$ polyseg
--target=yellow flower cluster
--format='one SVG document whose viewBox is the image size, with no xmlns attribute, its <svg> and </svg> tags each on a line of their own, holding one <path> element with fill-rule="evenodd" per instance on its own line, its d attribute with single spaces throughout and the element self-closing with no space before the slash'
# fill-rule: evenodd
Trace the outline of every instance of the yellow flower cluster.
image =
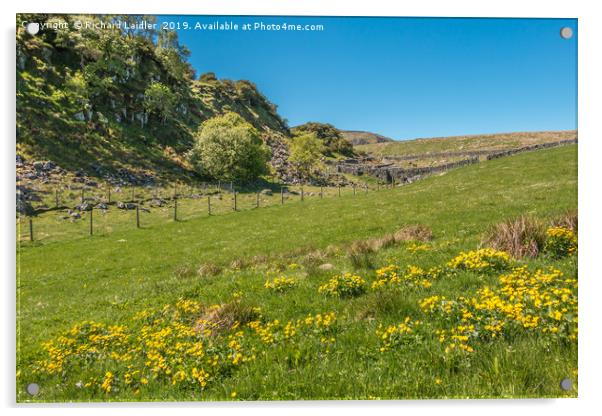
<svg viewBox="0 0 602 416">
<path fill-rule="evenodd" d="M 345 274 L 334 276 L 326 283 L 322 285 L 318 288 L 319 293 L 323 293 L 329 296 L 342 297 L 351 297 L 360 295 L 366 291 L 366 283 L 364 279 L 359 276 L 346 273 Z"/>
<path fill-rule="evenodd" d="M 419 321 L 412 321 L 410 317 L 406 317 L 402 323 L 385 327 L 384 328 L 381 324 L 375 332 L 381 343 L 380 352 L 384 352 L 393 348 L 397 348 L 409 345 L 414 344 L 418 341 L 418 335 L 415 331 L 416 327 L 423 323 Z"/>
<path fill-rule="evenodd" d="M 469 345 L 469 341 L 486 341 L 501 337 L 511 337 L 523 331 L 536 331 L 547 336 L 558 337 L 568 340 L 576 340 L 578 328 L 577 291 L 577 280 L 564 277 L 560 271 L 555 269 L 530 271 L 526 266 L 513 268 L 509 273 L 499 275 L 497 286 L 480 288 L 474 297 L 459 297 L 453 301 L 441 296 L 432 296 L 421 300 L 419 304 L 423 312 L 440 316 L 442 321 L 453 326 L 439 331 L 440 341 L 448 343 L 446 351 L 459 350 L 472 352 L 473 346 Z"/>
<path fill-rule="evenodd" d="M 334 312 L 313 315 L 309 314 L 306 318 L 283 323 L 278 320 L 269 321 L 264 323 L 260 321 L 253 321 L 247 324 L 253 329 L 263 343 L 269 345 L 284 340 L 288 340 L 300 333 L 305 334 L 312 333 L 321 337 L 321 342 L 326 343 L 329 341 L 334 341 L 331 336 L 336 322 L 336 315 Z"/>
<path fill-rule="evenodd" d="M 558 258 L 569 256 L 573 256 L 577 251 L 577 237 L 573 231 L 567 228 L 561 227 L 552 227 L 547 230 L 546 235 L 547 236 L 544 248 L 544 251 L 553 257 Z"/>
<path fill-rule="evenodd" d="M 490 248 L 485 248 L 467 252 L 462 252 L 457 256 L 447 263 L 448 268 L 481 272 L 500 271 L 506 270 L 511 265 L 511 258 L 508 253 Z"/>
<path fill-rule="evenodd" d="M 431 246 L 427 244 L 421 244 L 414 242 L 412 242 L 406 246 L 406 250 L 413 254 L 420 251 L 426 251 L 431 250 Z"/>
<path fill-rule="evenodd" d="M 40 376 L 50 376 L 59 375 L 63 378 L 79 374 L 81 365 L 86 362 L 88 379 L 82 382 L 81 387 L 108 394 L 130 389 L 135 394 L 148 385 L 155 384 L 177 386 L 182 384 L 201 389 L 244 363 L 256 359 L 256 346 L 290 340 L 301 335 L 307 336 L 314 335 L 324 344 L 334 342 L 336 316 L 334 312 L 312 315 L 299 320 L 282 323 L 276 320 L 265 323 L 254 321 L 244 325 L 237 322 L 225 324 L 216 312 L 223 309 L 224 305 L 202 306 L 199 302 L 188 299 L 180 299 L 175 304 L 154 310 L 148 309 L 136 314 L 128 325 L 106 325 L 102 323 L 86 321 L 75 325 L 69 330 L 43 345 L 47 357 L 35 365 L 34 372 Z"/>
<path fill-rule="evenodd" d="M 439 278 L 443 272 L 442 268 L 434 267 L 426 271 L 419 267 L 410 265 L 402 275 L 398 266 L 390 265 L 385 267 L 381 268 L 376 271 L 376 280 L 372 283 L 371 288 L 375 290 L 385 287 L 393 287 L 402 285 L 413 287 L 428 288 L 432 286 L 432 280 Z"/>
<path fill-rule="evenodd" d="M 264 285 L 265 288 L 276 292 L 283 292 L 296 286 L 297 284 L 297 279 L 290 277 L 283 276 L 270 280 L 266 281 Z"/>
</svg>

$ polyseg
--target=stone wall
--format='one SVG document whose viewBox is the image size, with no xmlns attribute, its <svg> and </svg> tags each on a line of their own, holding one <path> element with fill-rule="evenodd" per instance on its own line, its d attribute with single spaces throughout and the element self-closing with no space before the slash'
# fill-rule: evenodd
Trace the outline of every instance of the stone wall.
<svg viewBox="0 0 602 416">
<path fill-rule="evenodd" d="M 381 181 L 389 183 L 394 181 L 404 183 L 412 182 L 422 177 L 463 166 L 474 164 L 479 162 L 479 156 L 486 156 L 487 160 L 512 155 L 518 153 L 560 146 L 577 143 L 577 138 L 555 142 L 551 142 L 527 146 L 519 148 L 493 152 L 490 150 L 467 152 L 463 153 L 459 152 L 437 153 L 438 156 L 456 156 L 460 154 L 472 154 L 466 159 L 430 167 L 410 168 L 406 168 L 396 167 L 393 163 L 370 164 L 363 163 L 359 160 L 347 160 L 336 164 L 336 171 L 340 173 L 351 174 L 358 176 L 367 175 L 378 177 Z M 404 158 L 417 158 L 416 154 L 407 156 L 400 156 L 393 160 L 409 160 Z M 382 160 L 385 161 L 393 158 L 387 157 Z M 436 154 L 430 154 L 427 156 L 432 156 Z"/>
</svg>

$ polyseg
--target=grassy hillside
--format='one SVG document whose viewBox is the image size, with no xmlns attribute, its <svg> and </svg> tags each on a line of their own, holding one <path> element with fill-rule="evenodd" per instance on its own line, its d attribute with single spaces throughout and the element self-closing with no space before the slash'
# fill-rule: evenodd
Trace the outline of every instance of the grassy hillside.
<svg viewBox="0 0 602 416">
<path fill-rule="evenodd" d="M 451 152 L 482 150 L 502 150 L 536 144 L 575 138 L 577 135 L 577 131 L 549 131 L 545 132 L 522 132 L 499 134 L 446 137 L 438 138 L 428 138 L 373 144 L 359 145 L 354 148 L 376 156 L 393 156 L 416 155 L 428 153 Z"/>
<path fill-rule="evenodd" d="M 349 141 L 354 145 L 363 145 L 379 143 L 390 142 L 394 140 L 376 133 L 361 131 L 341 130 L 341 133 L 344 138 Z"/>
<path fill-rule="evenodd" d="M 434 331 L 445 322 L 424 312 L 418 302 L 435 294 L 453 298 L 472 295 L 483 286 L 497 287 L 499 274 L 482 274 L 464 271 L 434 280 L 432 286 L 380 291 L 372 290 L 352 298 L 330 298 L 317 290 L 333 276 L 347 271 L 356 273 L 370 283 L 376 280 L 374 269 L 391 264 L 427 268 L 444 265 L 461 251 L 475 249 L 489 225 L 526 213 L 546 219 L 577 206 L 577 147 L 573 145 L 494 160 L 437 175 L 397 189 L 283 205 L 214 217 L 200 217 L 154 225 L 146 229 L 117 230 L 102 236 L 44 243 L 21 243 L 18 249 L 18 400 L 30 400 L 23 387 L 33 379 L 41 385 L 41 393 L 34 400 L 187 400 L 373 398 L 576 396 L 576 390 L 561 392 L 557 385 L 564 376 L 576 380 L 577 344 L 523 330 L 493 341 L 476 343 L 476 352 L 449 356 Z M 149 357 L 150 368 L 135 360 L 129 370 L 126 362 L 96 353 L 64 363 L 65 374 L 34 373 L 38 361 L 49 359 L 41 344 L 72 328 L 66 339 L 85 331 L 74 324 L 90 320 L 127 329 L 112 328 L 106 342 L 131 342 L 146 351 L 156 344 L 136 344 L 135 338 L 152 330 L 164 330 L 153 342 L 172 341 L 164 325 L 199 325 L 199 317 L 212 323 L 223 312 L 258 324 L 216 330 L 218 334 L 204 339 L 204 360 L 216 356 L 216 367 L 207 366 L 208 378 L 187 367 L 181 368 L 168 357 L 169 375 Z M 346 247 L 354 240 L 378 237 L 415 222 L 431 228 L 435 238 L 421 247 L 412 242 L 390 245 L 370 255 L 369 265 L 346 256 Z M 387 349 L 377 328 L 403 322 L 406 316 L 425 322 L 411 343 Z M 515 263 L 543 269 L 552 266 L 571 279 L 576 277 L 576 257 L 557 260 L 542 257 Z M 282 275 L 294 279 L 296 286 L 280 294 L 263 286 L 266 280 Z M 63 358 L 60 348 L 46 365 L 57 365 Z M 301 320 L 295 330 L 278 325 Z M 115 332 L 132 330 L 130 339 Z M 316 266 L 323 263 L 332 265 L 321 270 Z M 337 319 L 326 318 L 333 311 Z"/>
<path fill-rule="evenodd" d="M 73 28 L 75 21 L 91 24 L 111 24 L 111 16 L 71 15 L 41 15 L 19 14 L 17 18 L 16 63 L 17 152 L 29 160 L 50 160 L 71 171 L 82 169 L 93 174 L 94 166 L 113 171 L 122 168 L 151 172 L 157 176 L 181 176 L 188 168 L 185 155 L 192 145 L 194 133 L 202 121 L 228 111 L 236 112 L 266 135 L 288 135 L 287 123 L 277 114 L 277 108 L 249 81 L 219 80 L 211 73 L 197 77 L 188 61 L 189 51 L 178 40 L 176 32 L 147 30 L 129 31 L 117 28 L 101 30 Z M 68 28 L 41 31 L 36 37 L 26 34 L 22 21 L 56 24 L 68 23 Z M 120 19 L 153 21 L 151 16 L 121 16 Z"/>
</svg>

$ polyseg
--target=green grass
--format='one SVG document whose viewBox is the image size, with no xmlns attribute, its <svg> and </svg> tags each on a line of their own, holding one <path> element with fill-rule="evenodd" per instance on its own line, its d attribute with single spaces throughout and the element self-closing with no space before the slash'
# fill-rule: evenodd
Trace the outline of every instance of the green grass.
<svg viewBox="0 0 602 416">
<path fill-rule="evenodd" d="M 81 400 L 229 400 L 233 391 L 238 399 L 312 399 L 464 397 L 552 397 L 576 395 L 576 390 L 564 393 L 557 386 L 562 377 L 573 377 L 577 364 L 576 344 L 551 343 L 543 338 L 518 334 L 514 339 L 483 344 L 469 359 L 456 362 L 445 361 L 436 338 L 385 354 L 379 353 L 376 326 L 398 323 L 406 316 L 424 320 L 417 301 L 437 293 L 451 297 L 469 294 L 485 284 L 496 284 L 496 275 L 480 276 L 465 272 L 454 278 L 437 280 L 430 289 L 372 292 L 349 300 L 319 296 L 316 289 L 335 273 L 353 270 L 342 248 L 353 240 L 382 236 L 408 224 L 420 223 L 432 228 L 435 238 L 430 251 L 411 253 L 403 243 L 374 253 L 374 264 L 415 264 L 425 268 L 444 264 L 461 250 L 474 249 L 486 229 L 493 223 L 525 213 L 547 218 L 577 206 L 577 146 L 566 146 L 485 162 L 434 176 L 397 189 L 279 205 L 221 216 L 193 216 L 182 221 L 157 222 L 144 229 L 115 227 L 111 232 L 89 238 L 79 234 L 54 241 L 23 243 L 18 247 L 18 401 L 32 400 L 23 391 L 27 382 L 40 382 L 41 392 L 34 400 L 48 401 Z M 193 299 L 207 305 L 229 302 L 238 291 L 246 303 L 260 308 L 265 319 L 285 321 L 334 310 L 337 315 L 336 343 L 327 347 L 312 335 L 269 347 L 257 346 L 256 359 L 213 381 L 202 391 L 157 380 L 136 394 L 128 390 L 106 393 L 73 387 L 86 374 L 101 371 L 92 364 L 73 370 L 64 377 L 32 374 L 32 365 L 43 356 L 41 344 L 84 320 L 131 325 L 133 315 L 142 310 L 175 303 L 179 298 Z M 323 249 L 332 246 L 321 261 L 333 264 L 333 271 L 317 271 L 313 268 L 286 268 L 291 263 L 303 263 L 303 253 Z M 298 286 L 279 295 L 262 287 L 267 277 L 288 274 L 298 279 Z M 527 262 L 533 267 L 554 266 L 570 277 L 576 276 L 576 260 L 538 259 Z M 200 265 L 211 262 L 226 268 L 216 277 L 199 277 L 195 271 Z M 228 267 L 233 260 L 267 256 L 266 261 L 238 271 Z M 371 270 L 356 271 L 370 282 L 375 272 Z"/>
<path fill-rule="evenodd" d="M 428 138 L 354 146 L 357 149 L 378 156 L 391 156 L 418 155 L 428 153 L 451 152 L 482 150 L 503 150 L 541 143 L 571 139 L 576 137 L 576 131 L 546 131 L 542 132 L 513 133 L 433 138 Z"/>
</svg>

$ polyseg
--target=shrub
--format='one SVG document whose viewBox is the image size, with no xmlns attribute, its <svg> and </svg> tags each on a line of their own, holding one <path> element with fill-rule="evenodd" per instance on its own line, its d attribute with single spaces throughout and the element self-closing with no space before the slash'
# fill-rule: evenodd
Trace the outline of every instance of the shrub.
<svg viewBox="0 0 602 416">
<path fill-rule="evenodd" d="M 252 180 L 263 174 L 268 172 L 267 163 L 270 156 L 269 150 L 263 143 L 257 130 L 236 113 L 228 113 L 222 116 L 217 116 L 202 123 L 195 137 L 195 144 L 189 155 L 189 159 L 192 165 L 199 174 L 226 181 L 247 181 Z"/>
<path fill-rule="evenodd" d="M 329 296 L 345 298 L 343 297 L 356 297 L 366 292 L 366 283 L 364 279 L 359 276 L 346 273 L 345 274 L 332 277 L 328 282 L 322 285 L 318 289 L 319 293 L 323 293 Z"/>
<path fill-rule="evenodd" d="M 484 243 L 489 247 L 509 253 L 515 258 L 530 257 L 536 257 L 543 249 L 546 237 L 545 227 L 541 221 L 533 217 L 527 216 L 522 216 L 515 219 L 508 220 L 501 223 L 497 224 L 490 229 L 484 239 Z"/>
<path fill-rule="evenodd" d="M 453 269 L 465 270 L 483 272 L 500 271 L 505 270 L 510 266 L 511 258 L 508 253 L 489 248 L 484 248 L 478 250 L 466 252 L 462 252 L 457 256 L 447 263 L 447 266 Z"/>
<path fill-rule="evenodd" d="M 303 177 L 306 180 L 310 178 L 311 172 L 317 165 L 324 150 L 324 144 L 312 133 L 306 133 L 293 138 L 290 144 L 290 155 L 289 159 Z"/>
<path fill-rule="evenodd" d="M 568 228 L 560 227 L 551 227 L 546 231 L 547 238 L 545 244 L 544 251 L 553 258 L 561 258 L 574 255 L 577 250 L 577 238 L 575 233 Z"/>
<path fill-rule="evenodd" d="M 283 292 L 289 289 L 294 288 L 297 284 L 297 280 L 291 277 L 282 276 L 265 282 L 264 287 L 275 292 Z"/>
</svg>

